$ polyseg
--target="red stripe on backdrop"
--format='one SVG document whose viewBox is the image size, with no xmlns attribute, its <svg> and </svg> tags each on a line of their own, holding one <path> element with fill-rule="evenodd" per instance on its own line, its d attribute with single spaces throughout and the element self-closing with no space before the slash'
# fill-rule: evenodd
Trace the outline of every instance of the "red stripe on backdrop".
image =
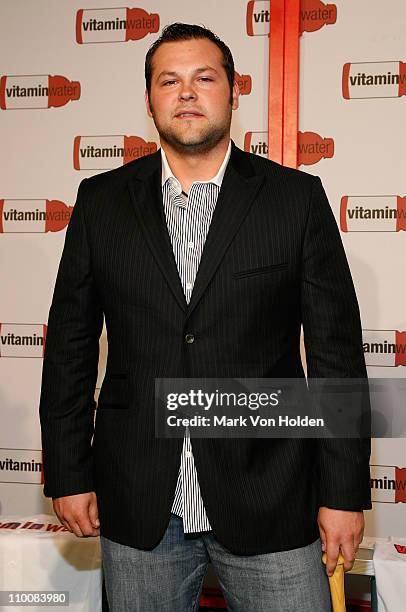
<svg viewBox="0 0 406 612">
<path fill-rule="evenodd" d="M 270 21 L 269 44 L 269 67 L 268 112 L 268 157 L 273 160 L 279 163 L 283 164 L 283 94 L 284 72 L 284 22 L 285 0 L 270 0 Z"/>
<path fill-rule="evenodd" d="M 299 71 L 299 24 L 300 0 L 271 0 L 270 4 L 269 67 L 268 140 L 268 157 L 279 163 L 293 167 L 297 166 L 298 105 Z"/>
<path fill-rule="evenodd" d="M 299 24 L 300 0 L 285 0 L 285 30 L 284 61 L 284 99 L 283 132 L 283 165 L 296 168 L 297 164 L 298 142 L 298 103 L 299 81 Z"/>
</svg>

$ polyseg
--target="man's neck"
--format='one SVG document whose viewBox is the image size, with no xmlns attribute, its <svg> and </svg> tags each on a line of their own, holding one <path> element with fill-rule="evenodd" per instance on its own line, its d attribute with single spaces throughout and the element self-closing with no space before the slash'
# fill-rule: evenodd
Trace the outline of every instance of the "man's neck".
<svg viewBox="0 0 406 612">
<path fill-rule="evenodd" d="M 172 148 L 166 141 L 161 141 L 161 146 L 165 153 L 169 165 L 172 172 L 181 184 L 184 192 L 188 193 L 191 185 L 195 181 L 206 181 L 216 176 L 225 157 L 230 141 L 229 135 L 208 152 L 199 154 L 189 154 L 180 153 Z"/>
</svg>

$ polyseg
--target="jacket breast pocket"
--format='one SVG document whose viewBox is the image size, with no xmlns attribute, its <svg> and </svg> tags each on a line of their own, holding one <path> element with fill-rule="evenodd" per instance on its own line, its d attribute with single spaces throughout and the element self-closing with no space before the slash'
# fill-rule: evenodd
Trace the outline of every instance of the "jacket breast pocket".
<svg viewBox="0 0 406 612">
<path fill-rule="evenodd" d="M 103 381 L 98 398 L 98 409 L 102 410 L 106 408 L 121 409 L 128 409 L 130 406 L 129 380 L 128 375 L 124 373 L 125 374 L 114 374 L 106 375 Z"/>
<path fill-rule="evenodd" d="M 233 273 L 233 277 L 237 279 L 242 278 L 254 276 L 286 270 L 288 267 L 288 262 L 282 262 L 280 263 L 269 264 L 262 266 L 256 267 L 235 271 Z"/>
</svg>

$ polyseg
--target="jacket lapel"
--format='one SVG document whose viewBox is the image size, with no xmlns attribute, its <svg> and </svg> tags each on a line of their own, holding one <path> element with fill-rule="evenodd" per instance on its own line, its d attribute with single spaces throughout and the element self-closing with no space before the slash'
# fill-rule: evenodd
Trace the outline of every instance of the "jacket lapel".
<svg viewBox="0 0 406 612">
<path fill-rule="evenodd" d="M 161 184 L 161 150 L 151 156 L 149 171 L 130 180 L 129 186 L 134 205 L 134 210 L 139 224 L 144 233 L 149 246 L 173 295 L 188 318 L 196 307 L 217 269 L 229 245 L 245 217 L 263 182 L 263 176 L 255 174 L 248 154 L 240 150 L 232 141 L 231 156 L 224 175 L 222 184 L 207 236 L 189 304 L 187 304 L 178 272 L 170 238 L 167 228 L 163 206 Z"/>
<path fill-rule="evenodd" d="M 129 183 L 130 193 L 134 204 L 133 208 L 139 225 L 145 236 L 148 245 L 169 287 L 182 310 L 187 311 L 187 304 L 178 271 L 168 230 L 164 211 L 161 184 L 161 154 L 160 150 L 151 156 L 151 160 L 153 168 L 150 172 L 145 172 L 144 176 L 131 179 Z"/>
<path fill-rule="evenodd" d="M 249 159 L 249 155 L 238 149 L 232 140 L 232 147 L 230 159 L 227 165 L 202 254 L 187 312 L 188 318 L 197 305 L 209 284 L 219 265 L 228 247 L 248 212 L 256 196 L 263 181 L 263 175 L 255 175 Z"/>
</svg>

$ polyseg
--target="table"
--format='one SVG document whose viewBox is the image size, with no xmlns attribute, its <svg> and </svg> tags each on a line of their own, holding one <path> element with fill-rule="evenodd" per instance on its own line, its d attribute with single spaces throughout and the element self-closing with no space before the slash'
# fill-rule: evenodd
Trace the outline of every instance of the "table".
<svg viewBox="0 0 406 612">
<path fill-rule="evenodd" d="M 31 516 L 0 516 L 0 591 L 61 591 L 69 593 L 69 608 L 56 603 L 46 607 L 34 604 L 33 594 L 20 595 L 18 600 L 32 601 L 30 607 L 4 605 L 4 600 L 0 602 L 0 609 L 5 612 L 16 612 L 19 608 L 37 612 L 51 611 L 58 612 L 65 610 L 72 612 L 96 612 L 102 610 L 102 579 L 100 538 L 78 538 L 63 527 L 54 515 L 38 514 Z"/>
</svg>

